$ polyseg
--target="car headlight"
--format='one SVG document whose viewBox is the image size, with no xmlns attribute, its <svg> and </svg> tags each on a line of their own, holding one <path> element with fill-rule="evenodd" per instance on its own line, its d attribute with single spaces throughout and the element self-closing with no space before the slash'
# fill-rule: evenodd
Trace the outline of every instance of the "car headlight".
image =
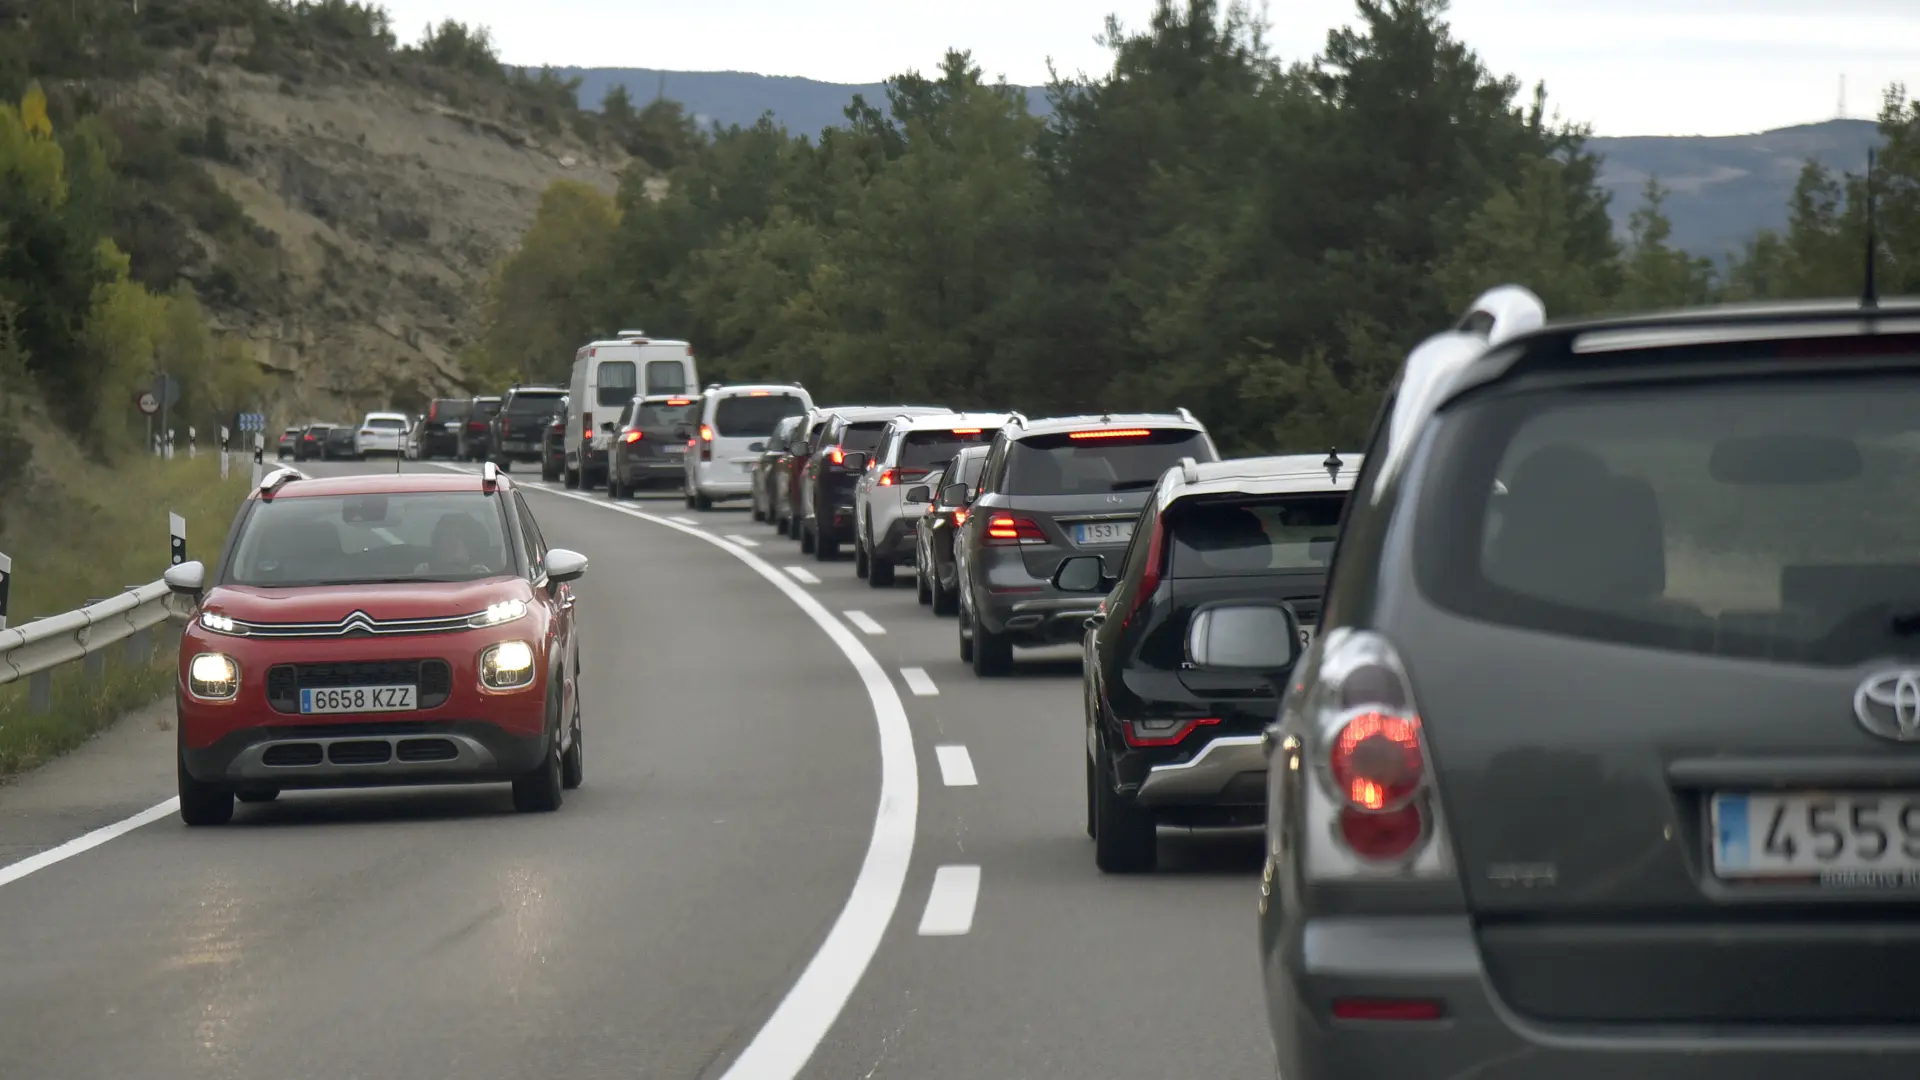
<svg viewBox="0 0 1920 1080">
<path fill-rule="evenodd" d="M 233 636 L 248 636 L 246 627 L 228 616 L 212 612 L 203 612 L 198 620 L 202 627 L 213 632 Z"/>
<path fill-rule="evenodd" d="M 188 687 L 191 694 L 196 697 L 211 700 L 226 700 L 234 698 L 237 694 L 239 683 L 239 667 L 231 657 L 217 653 L 201 653 L 194 656 L 189 666 Z"/>
<path fill-rule="evenodd" d="M 517 689 L 531 684 L 535 674 L 533 649 L 529 643 L 515 640 L 498 643 L 484 650 L 480 657 L 480 678 L 485 688 L 497 690 Z"/>
<path fill-rule="evenodd" d="M 474 615 L 468 620 L 470 627 L 483 628 L 501 625 L 525 617 L 529 609 L 527 603 L 519 599 L 512 599 L 489 605 L 485 611 Z"/>
</svg>

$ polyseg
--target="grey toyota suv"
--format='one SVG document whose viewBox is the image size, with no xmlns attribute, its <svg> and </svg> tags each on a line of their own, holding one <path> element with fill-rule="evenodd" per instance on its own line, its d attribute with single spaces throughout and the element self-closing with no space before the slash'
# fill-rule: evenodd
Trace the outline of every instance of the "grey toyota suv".
<svg viewBox="0 0 1920 1080">
<path fill-rule="evenodd" d="M 1162 474 L 1185 457 L 1208 463 L 1220 458 L 1204 426 L 1185 408 L 1176 413 L 1085 416 L 1028 420 L 1014 413 L 991 445 L 977 496 L 954 544 L 960 599 L 959 654 L 981 676 L 1003 675 L 1010 669 L 1013 647 L 1079 643 L 1100 598 L 1061 591 L 1051 583 L 1061 561 L 1073 555 L 1099 555 L 1109 576 L 1117 576 L 1118 560 L 1128 545 L 1142 507 Z"/>
<path fill-rule="evenodd" d="M 1920 1076 L 1920 302 L 1725 307 L 1553 326 L 1532 294 L 1510 285 L 1483 295 L 1456 330 L 1430 338 L 1409 356 L 1377 421 L 1333 557 L 1319 635 L 1299 663 L 1268 739 L 1268 841 L 1259 899 L 1262 961 L 1279 1072 L 1287 1078 L 1718 1080 L 1811 1076 L 1893 1080 Z M 1257 668 L 1287 643 L 1217 633 L 1186 646 L 1195 668 Z"/>
</svg>

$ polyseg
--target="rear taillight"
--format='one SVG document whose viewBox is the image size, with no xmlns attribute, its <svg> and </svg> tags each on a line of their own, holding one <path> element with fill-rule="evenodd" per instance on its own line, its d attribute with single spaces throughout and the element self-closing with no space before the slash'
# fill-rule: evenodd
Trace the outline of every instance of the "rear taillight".
<svg viewBox="0 0 1920 1080">
<path fill-rule="evenodd" d="M 893 486 L 895 482 L 896 473 L 894 469 L 889 468 L 881 471 L 877 480 L 877 484 L 881 486 Z"/>
<path fill-rule="evenodd" d="M 469 431 L 485 431 L 487 427 L 486 421 L 475 420 L 469 422 L 468 427 Z"/>
<path fill-rule="evenodd" d="M 438 406 L 437 401 L 430 404 L 429 420 L 438 420 Z"/>
<path fill-rule="evenodd" d="M 1205 718 L 1167 718 L 1131 721 L 1123 726 L 1123 736 L 1128 746 L 1139 748 L 1173 746 L 1181 742 L 1198 727 L 1219 724 L 1221 719 L 1215 717 Z"/>
<path fill-rule="evenodd" d="M 1045 532 L 1032 520 L 1008 515 L 997 515 L 989 519 L 985 544 L 993 546 L 1028 544 L 1043 544 L 1048 542 Z"/>
<path fill-rule="evenodd" d="M 1132 605 L 1122 620 L 1123 628 L 1151 600 L 1160 583 L 1165 559 L 1165 542 L 1166 532 L 1165 517 L 1161 516 L 1156 519 L 1153 531 L 1149 538 L 1140 585 L 1134 594 Z"/>
<path fill-rule="evenodd" d="M 713 443 L 714 434 L 710 425 L 702 424 L 699 429 L 697 441 L 700 461 L 712 461 Z"/>
<path fill-rule="evenodd" d="M 965 524 L 968 519 L 969 514 L 967 509 L 963 507 L 954 509 L 952 516 L 953 524 L 957 527 Z"/>
<path fill-rule="evenodd" d="M 1405 669 L 1387 639 L 1369 631 L 1337 630 L 1317 645 L 1322 653 L 1309 681 L 1290 696 L 1282 725 L 1310 733 L 1310 743 L 1289 737 L 1281 753 L 1291 758 L 1283 767 L 1277 760 L 1272 780 L 1310 770 L 1315 779 L 1302 794 L 1306 874 L 1310 879 L 1445 878 L 1454 873 L 1436 794 L 1424 729 Z"/>
<path fill-rule="evenodd" d="M 622 438 L 625 443 L 631 444 L 642 440 L 643 436 L 643 432 L 636 430 L 631 430 L 624 432 Z"/>
<path fill-rule="evenodd" d="M 593 416 L 589 411 L 581 414 L 583 441 L 590 442 L 593 438 L 594 433 L 593 428 Z"/>
<path fill-rule="evenodd" d="M 843 449 L 839 446 L 828 447 L 828 458 L 831 463 L 835 465 L 843 464 L 845 455 Z"/>
<path fill-rule="evenodd" d="M 702 424 L 699 429 L 699 437 L 702 441 L 711 442 L 714 437 L 713 429 L 708 424 Z"/>
</svg>

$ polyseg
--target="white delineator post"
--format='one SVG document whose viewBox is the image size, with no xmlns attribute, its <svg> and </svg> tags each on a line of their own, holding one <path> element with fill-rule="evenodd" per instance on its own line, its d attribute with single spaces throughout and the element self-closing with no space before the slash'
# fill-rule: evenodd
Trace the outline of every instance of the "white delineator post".
<svg viewBox="0 0 1920 1080">
<path fill-rule="evenodd" d="M 169 522 L 170 544 L 170 565 L 178 565 L 186 560 L 186 524 L 184 518 L 176 513 L 169 512 Z"/>
<path fill-rule="evenodd" d="M 223 481 L 229 479 L 231 451 L 229 429 L 223 425 L 219 429 L 220 476 Z"/>
</svg>

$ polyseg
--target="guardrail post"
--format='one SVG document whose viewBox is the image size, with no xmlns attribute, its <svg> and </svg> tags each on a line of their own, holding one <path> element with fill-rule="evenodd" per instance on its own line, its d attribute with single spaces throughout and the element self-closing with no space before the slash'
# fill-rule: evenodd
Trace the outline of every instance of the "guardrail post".
<svg viewBox="0 0 1920 1080">
<path fill-rule="evenodd" d="M 129 636 L 125 641 L 125 659 L 131 665 L 144 665 L 150 661 L 153 653 L 151 632 L 147 629 L 142 629 Z"/>
<path fill-rule="evenodd" d="M 186 526 L 183 516 L 170 512 L 168 516 L 169 521 L 171 565 L 178 565 L 186 560 Z"/>
<path fill-rule="evenodd" d="M 11 558 L 4 553 L 0 553 L 0 630 L 6 629 L 7 624 L 8 598 L 11 574 Z"/>
<path fill-rule="evenodd" d="M 96 684 L 104 677 L 105 661 L 105 652 L 95 651 L 86 654 L 82 659 L 83 676 L 89 684 Z"/>
<path fill-rule="evenodd" d="M 29 676 L 28 681 L 29 692 L 28 699 L 29 711 L 35 714 L 44 714 L 51 710 L 51 668 Z"/>
</svg>

